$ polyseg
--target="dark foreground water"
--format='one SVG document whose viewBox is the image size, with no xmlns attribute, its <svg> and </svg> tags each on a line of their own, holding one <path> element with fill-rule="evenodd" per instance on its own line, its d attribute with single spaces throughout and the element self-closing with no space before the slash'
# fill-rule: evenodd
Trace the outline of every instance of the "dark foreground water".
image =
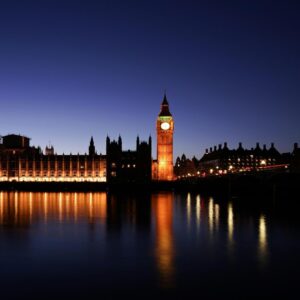
<svg viewBox="0 0 300 300">
<path fill-rule="evenodd" d="M 104 193 L 44 193 L 0 192 L 0 291 L 1 299 L 43 299 L 47 298 L 58 299 L 64 298 L 99 299 L 122 298 L 129 296 L 140 299 L 151 298 L 191 299 L 192 294 L 194 299 L 253 299 L 277 296 L 283 299 L 294 299 L 299 298 L 300 226 L 298 209 L 289 204 L 279 207 L 277 203 L 256 206 L 243 203 L 245 199 L 237 199 L 233 202 L 226 199 L 215 199 L 197 194 L 174 194 L 170 192 L 145 195 L 108 195 Z"/>
</svg>

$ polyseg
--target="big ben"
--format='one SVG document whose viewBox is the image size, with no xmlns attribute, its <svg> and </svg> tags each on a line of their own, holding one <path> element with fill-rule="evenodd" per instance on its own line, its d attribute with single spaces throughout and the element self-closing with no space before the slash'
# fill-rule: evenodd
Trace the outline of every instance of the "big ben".
<svg viewBox="0 0 300 300">
<path fill-rule="evenodd" d="M 163 181 L 170 181 L 174 179 L 173 172 L 173 141 L 174 123 L 172 115 L 169 110 L 169 105 L 165 94 L 161 105 L 161 109 L 157 119 L 156 125 L 157 137 L 157 179 Z"/>
</svg>

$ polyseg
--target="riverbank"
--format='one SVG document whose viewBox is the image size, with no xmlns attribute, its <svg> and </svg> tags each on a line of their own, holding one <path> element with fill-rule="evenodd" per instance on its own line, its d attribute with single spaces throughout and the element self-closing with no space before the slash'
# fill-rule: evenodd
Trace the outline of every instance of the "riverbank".
<svg viewBox="0 0 300 300">
<path fill-rule="evenodd" d="M 266 174 L 235 175 L 215 177 L 197 178 L 191 178 L 169 182 L 160 182 L 154 181 L 147 183 L 117 183 L 95 182 L 0 182 L 0 190 L 13 191 L 111 191 L 116 192 L 133 191 L 137 192 L 156 191 L 193 191 L 211 195 L 226 194 L 233 196 L 237 196 L 261 194 L 276 194 L 281 196 L 288 195 L 300 194 L 300 174 L 283 173 L 281 174 Z"/>
</svg>

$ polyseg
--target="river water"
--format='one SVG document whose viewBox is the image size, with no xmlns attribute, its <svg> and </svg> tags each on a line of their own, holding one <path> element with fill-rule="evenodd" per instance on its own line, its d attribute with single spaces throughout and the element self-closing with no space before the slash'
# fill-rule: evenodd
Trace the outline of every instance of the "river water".
<svg viewBox="0 0 300 300">
<path fill-rule="evenodd" d="M 108 299 L 129 296 L 133 298 L 191 298 L 192 294 L 195 298 L 210 299 L 251 299 L 278 296 L 284 299 L 292 299 L 292 293 L 298 293 L 300 257 L 300 224 L 297 208 L 287 201 L 284 205 L 271 201 L 266 204 L 252 204 L 252 200 L 202 197 L 201 194 L 164 192 L 145 194 L 72 193 L 0 192 L 0 294 L 3 299 L 32 298 L 30 299 L 61 298 Z"/>
</svg>

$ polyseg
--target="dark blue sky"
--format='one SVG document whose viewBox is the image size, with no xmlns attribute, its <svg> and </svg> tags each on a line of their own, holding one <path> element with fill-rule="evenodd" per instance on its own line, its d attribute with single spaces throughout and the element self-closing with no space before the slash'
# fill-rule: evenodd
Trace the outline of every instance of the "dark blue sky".
<svg viewBox="0 0 300 300">
<path fill-rule="evenodd" d="M 90 135 L 94 136 L 96 147 L 99 152 L 105 153 L 105 138 L 108 133 L 113 138 L 122 135 L 124 148 L 134 148 L 137 134 L 144 140 L 151 134 L 154 138 L 153 156 L 156 157 L 155 123 L 165 88 L 175 122 L 174 148 L 175 156 L 183 154 L 201 156 L 206 148 L 227 141 L 232 149 L 240 140 L 247 147 L 252 147 L 257 142 L 269 144 L 273 141 L 280 151 L 291 151 L 293 142 L 300 142 L 300 1 L 152 1 L 54 1 L 20 1 L 9 0 L 0 2 L 0 134 L 19 133 L 32 137 L 32 144 L 44 147 L 50 140 L 58 153 L 87 152 Z"/>
</svg>

